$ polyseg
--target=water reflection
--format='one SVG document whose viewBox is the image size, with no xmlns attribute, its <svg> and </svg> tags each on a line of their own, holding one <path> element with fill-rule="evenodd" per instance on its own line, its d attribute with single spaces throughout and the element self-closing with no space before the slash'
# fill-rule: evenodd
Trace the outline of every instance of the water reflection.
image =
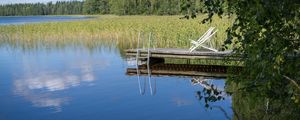
<svg viewBox="0 0 300 120">
<path fill-rule="evenodd" d="M 236 120 L 245 119 L 255 119 L 259 120 L 266 119 L 295 119 L 295 120 L 300 118 L 300 114 L 298 114 L 300 110 L 299 103 L 299 89 L 294 87 L 290 85 L 289 81 L 284 79 L 274 80 L 269 84 L 261 84 L 254 80 L 249 80 L 239 79 L 239 81 L 233 81 L 232 77 L 239 77 L 236 75 L 231 74 L 226 82 L 226 86 L 224 85 L 219 86 L 214 83 L 215 80 L 212 80 L 207 77 L 216 77 L 227 78 L 226 70 L 227 72 L 227 67 L 220 66 L 216 66 L 180 64 L 167 64 L 163 63 L 146 65 L 146 64 L 139 65 L 136 61 L 137 67 L 135 68 L 127 68 L 127 75 L 147 76 L 151 75 L 160 76 L 187 76 L 191 79 L 190 82 L 195 86 L 199 86 L 203 89 L 195 92 L 195 96 L 200 103 L 204 103 L 205 108 L 209 110 L 216 110 L 221 111 L 224 115 L 224 119 L 238 119 Z M 231 102 L 227 104 L 231 104 L 230 108 L 234 115 L 232 115 L 225 109 L 224 104 L 217 104 L 226 101 Z M 173 100 L 178 106 L 188 104 L 188 102 L 180 99 Z M 242 68 L 238 67 L 238 71 Z"/>
<path fill-rule="evenodd" d="M 67 102 L 69 98 L 65 97 L 55 97 L 54 93 L 52 92 L 66 89 L 70 86 L 76 86 L 80 83 L 79 82 L 76 77 L 77 76 L 62 76 L 64 77 L 48 74 L 44 74 L 46 75 L 41 75 L 36 77 L 34 76 L 28 77 L 30 78 L 25 78 L 17 80 L 14 81 L 14 92 L 15 94 L 23 97 L 27 100 L 31 102 L 35 107 L 50 107 L 54 108 L 57 112 L 61 111 L 61 106 Z"/>
<path fill-rule="evenodd" d="M 71 98 L 64 96 L 60 96 L 60 91 L 63 91 L 80 85 L 81 84 L 85 83 L 92 84 L 96 79 L 94 72 L 93 67 L 91 63 L 86 63 L 88 64 L 82 64 L 79 68 L 80 73 L 79 74 L 75 72 L 70 68 L 71 71 L 60 72 L 56 72 L 42 71 L 35 73 L 34 74 L 28 71 L 33 71 L 34 71 L 34 67 L 25 67 L 28 68 L 24 71 L 27 71 L 23 76 L 16 80 L 14 80 L 14 92 L 16 95 L 24 97 L 25 99 L 29 101 L 36 107 L 45 107 L 54 108 L 55 112 L 60 112 L 62 108 L 62 105 L 67 104 L 70 100 Z"/>
<path fill-rule="evenodd" d="M 215 102 L 223 101 L 226 99 L 230 100 L 232 98 L 227 95 L 224 89 L 224 84 L 218 85 L 216 81 L 223 81 L 226 76 L 227 66 L 214 66 L 202 65 L 180 64 L 167 64 L 163 63 L 147 64 L 143 64 L 139 65 L 140 63 L 136 60 L 136 68 L 127 68 L 126 74 L 131 76 L 136 75 L 137 76 L 139 91 L 141 95 L 144 95 L 148 85 L 151 95 L 155 95 L 156 91 L 156 79 L 153 80 L 152 76 L 172 76 L 187 77 L 191 79 L 190 81 L 193 86 L 199 86 L 204 89 L 201 91 L 195 91 L 196 97 L 201 103 L 203 101 L 205 105 L 204 105 L 206 109 L 218 109 L 222 111 L 227 119 L 231 119 L 226 110 L 220 105 L 209 105 Z M 175 98 L 174 101 L 177 106 L 188 105 L 190 101 Z M 133 61 L 129 63 L 134 64 Z M 154 89 L 151 87 L 154 86 Z"/>
<path fill-rule="evenodd" d="M 196 91 L 195 95 L 196 97 L 200 102 L 203 101 L 205 105 L 204 105 L 206 109 L 216 109 L 220 111 L 224 114 L 224 118 L 228 119 L 226 120 L 231 120 L 232 118 L 232 117 L 224 107 L 225 106 L 212 104 L 215 102 L 220 102 L 226 100 L 224 99 L 229 100 L 231 101 L 231 97 L 228 95 L 226 93 L 224 89 L 224 85 L 219 85 L 215 84 L 215 81 L 220 81 L 220 79 L 204 78 L 206 77 L 200 76 L 198 77 L 193 77 L 191 80 L 192 85 L 196 86 L 200 86 L 204 89 L 201 91 Z M 222 78 L 221 80 L 223 81 Z"/>
<path fill-rule="evenodd" d="M 195 86 L 195 84 L 199 84 L 201 85 L 206 89 L 210 91 L 211 90 L 215 91 L 215 94 L 219 94 L 214 90 L 218 90 L 212 86 L 214 85 L 210 86 L 206 83 L 208 79 L 206 78 L 224 78 L 227 76 L 226 72 L 228 67 L 224 66 L 205 65 L 179 64 L 170 64 L 162 63 L 148 64 L 144 64 L 140 61 L 129 59 L 130 62 L 126 61 L 131 65 L 136 65 L 136 68 L 127 68 L 126 74 L 130 76 L 137 76 L 138 83 L 139 87 L 139 94 L 144 95 L 146 90 L 147 84 L 149 88 L 151 95 L 155 95 L 156 91 L 156 79 L 153 79 L 152 76 L 181 76 L 179 77 L 186 76 L 194 76 L 192 80 L 191 81 Z M 148 77 L 143 77 L 143 76 L 147 76 Z M 196 77 L 199 76 L 201 77 Z"/>
<path fill-rule="evenodd" d="M 249 87 L 249 81 L 242 81 L 238 83 L 231 81 L 226 82 L 226 90 L 232 94 L 232 108 L 234 112 L 234 118 L 232 119 L 239 120 L 249 119 L 266 120 L 264 119 L 271 120 L 298 120 L 300 117 L 300 108 L 297 102 L 294 102 L 290 95 L 289 95 L 291 91 L 289 89 L 292 87 L 285 84 L 276 84 L 279 85 L 270 89 L 267 89 L 263 86 Z"/>
<path fill-rule="evenodd" d="M 209 106 L 209 103 L 213 102 L 222 101 L 220 100 L 225 100 L 226 96 L 225 92 L 224 91 L 224 86 L 220 87 L 217 86 L 212 83 L 212 80 L 208 79 L 203 79 L 203 77 L 194 77 L 191 81 L 192 84 L 195 85 L 199 85 L 203 87 L 203 90 L 201 91 L 197 91 L 196 94 L 197 98 L 199 101 L 204 100 L 205 104 L 205 107 L 208 108 L 212 109 L 214 107 Z"/>
</svg>

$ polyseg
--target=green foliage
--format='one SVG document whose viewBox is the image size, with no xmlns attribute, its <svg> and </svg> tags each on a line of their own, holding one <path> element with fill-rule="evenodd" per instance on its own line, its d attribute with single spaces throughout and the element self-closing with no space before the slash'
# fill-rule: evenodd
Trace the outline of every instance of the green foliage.
<svg viewBox="0 0 300 120">
<path fill-rule="evenodd" d="M 109 13 L 109 8 L 110 10 L 108 0 L 86 0 L 84 3 L 83 12 L 86 14 L 105 14 Z"/>
<path fill-rule="evenodd" d="M 231 81 L 227 82 L 226 83 L 226 91 L 230 93 L 234 93 L 230 96 L 232 96 L 232 107 L 234 114 L 234 119 L 237 120 L 296 120 L 300 118 L 300 107 L 294 101 L 294 99 L 291 99 L 291 94 L 286 94 L 290 89 L 291 86 L 287 86 L 283 84 L 279 87 L 275 88 L 273 93 L 274 97 L 266 97 L 266 95 L 264 95 L 271 91 L 265 91 L 264 87 L 258 87 L 252 88 L 251 92 L 250 90 L 245 90 L 245 87 L 248 85 L 244 83 L 238 83 Z M 277 94 L 280 93 L 282 94 Z"/>
<path fill-rule="evenodd" d="M 76 1 L 62 2 L 58 2 L 54 4 L 50 2 L 46 4 L 39 3 L 31 4 L 22 4 L 0 5 L 0 15 L 4 16 L 25 15 L 40 15 L 75 14 L 105 14 L 128 15 L 171 15 L 186 14 L 190 11 L 182 9 L 182 6 L 187 6 L 185 3 L 187 0 L 86 0 L 83 2 Z M 197 5 L 202 3 L 197 0 L 189 0 L 193 8 L 198 8 L 191 3 L 195 3 Z"/>
<path fill-rule="evenodd" d="M 181 10 L 181 6 L 183 5 L 184 1 L 182 0 L 86 0 L 85 2 L 84 9 L 87 11 L 84 13 L 91 14 L 106 14 L 111 13 L 109 14 L 124 15 L 176 15 L 181 14 L 187 12 Z M 106 13 L 101 11 L 104 11 L 98 8 L 100 8 L 105 8 Z M 192 0 L 195 1 L 196 3 L 196 0 Z"/>
<path fill-rule="evenodd" d="M 198 12 L 203 4 L 198 0 L 85 0 L 84 2 L 76 1 L 58 2 L 54 3 L 50 2 L 46 4 L 39 3 L 31 4 L 22 4 L 0 5 L 0 15 L 4 16 L 23 15 L 40 15 L 75 14 L 105 14 L 128 15 L 174 15 L 194 13 Z M 188 9 L 188 7 L 192 7 L 193 10 Z M 192 18 L 196 17 L 195 13 Z M 187 1 L 190 3 L 186 4 Z"/>
<path fill-rule="evenodd" d="M 0 26 L 0 44 L 9 44 L 13 46 L 13 44 L 18 44 L 28 48 L 29 49 L 36 43 L 43 43 L 43 45 L 53 45 L 62 44 L 66 45 L 69 43 L 73 44 L 82 43 L 86 43 L 92 46 L 88 47 L 96 46 L 98 42 L 111 41 L 115 40 L 123 48 L 135 48 L 139 32 L 143 33 L 142 39 L 147 42 L 150 31 L 152 33 L 153 43 L 154 47 L 167 47 L 190 48 L 190 39 L 197 39 L 211 26 L 223 26 L 218 28 L 218 31 L 212 40 L 212 41 L 216 48 L 221 48 L 226 36 L 225 31 L 228 26 L 233 22 L 232 19 L 222 19 L 216 18 L 216 20 L 209 25 L 207 24 L 199 24 L 199 20 L 185 20 L 177 19 L 181 16 L 112 16 L 107 15 L 105 16 L 93 16 L 96 18 L 82 21 L 60 22 L 29 24 L 20 25 Z M 203 15 L 197 17 L 201 18 L 206 17 Z"/>
<path fill-rule="evenodd" d="M 36 15 L 58 15 L 77 14 L 82 14 L 83 2 L 77 1 L 61 1 L 63 2 L 58 2 L 54 3 L 50 2 L 45 4 L 41 3 L 32 3 L 18 4 L 0 5 L 0 16 L 17 16 Z"/>
<path fill-rule="evenodd" d="M 228 1 L 220 0 L 208 0 L 204 1 L 204 6 L 201 11 L 208 14 L 207 19 L 203 19 L 203 22 L 211 21 L 213 15 L 217 14 L 222 17 L 222 16 L 226 10 L 226 13 L 236 15 L 235 21 L 227 30 L 227 39 L 224 46 L 225 49 L 234 49 L 237 53 L 242 55 L 245 68 L 238 77 L 234 78 L 235 82 L 240 82 L 247 85 L 244 87 L 250 90 L 256 90 L 263 91 L 266 97 L 274 97 L 278 95 L 288 94 L 288 97 L 294 96 L 295 102 L 300 100 L 299 92 L 300 90 L 298 87 L 300 83 L 300 28 L 300 6 L 298 0 L 279 0 L 275 1 L 271 0 L 226 0 Z M 278 89 L 283 87 L 289 91 L 277 91 Z M 294 92 L 287 92 L 292 90 Z"/>
<path fill-rule="evenodd" d="M 144 14 L 151 15 L 149 14 L 160 15 L 173 15 L 180 14 L 180 1 L 178 0 L 141 0 L 129 0 L 125 2 L 132 3 L 134 4 L 127 4 L 127 7 L 124 7 L 126 11 L 126 8 L 128 8 L 127 12 L 124 13 L 126 14 Z M 122 7 L 120 8 L 116 8 L 118 9 L 122 9 Z M 118 14 L 116 13 L 111 13 L 114 14 Z"/>
</svg>

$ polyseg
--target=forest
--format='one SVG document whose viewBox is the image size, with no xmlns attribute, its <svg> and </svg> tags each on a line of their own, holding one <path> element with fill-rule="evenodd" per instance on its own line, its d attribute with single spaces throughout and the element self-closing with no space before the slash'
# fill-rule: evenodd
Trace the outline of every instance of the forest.
<svg viewBox="0 0 300 120">
<path fill-rule="evenodd" d="M 87 0 L 83 1 L 62 1 L 58 2 L 38 3 L 26 3 L 12 4 L 0 5 L 0 16 L 15 16 L 38 15 L 61 15 L 82 14 L 105 14 L 128 15 L 172 15 L 187 14 L 191 12 L 194 12 L 199 10 L 202 2 L 199 0 L 192 0 L 185 2 L 188 0 Z M 181 9 L 189 7 L 193 9 L 193 11 L 190 11 L 186 9 Z"/>
<path fill-rule="evenodd" d="M 83 12 L 87 14 L 107 14 L 128 15 L 171 15 L 186 14 L 190 11 L 181 8 L 184 8 L 189 7 L 195 10 L 199 10 L 199 6 L 200 8 L 202 3 L 200 0 L 86 0 L 84 4 Z M 197 6 L 198 8 L 195 7 Z"/>
<path fill-rule="evenodd" d="M 18 16 L 37 15 L 65 15 L 78 14 L 82 14 L 83 4 L 83 2 L 77 1 L 59 1 L 61 2 L 52 3 L 54 2 L 42 3 L 24 3 L 14 4 L 0 5 L 0 16 Z"/>
</svg>

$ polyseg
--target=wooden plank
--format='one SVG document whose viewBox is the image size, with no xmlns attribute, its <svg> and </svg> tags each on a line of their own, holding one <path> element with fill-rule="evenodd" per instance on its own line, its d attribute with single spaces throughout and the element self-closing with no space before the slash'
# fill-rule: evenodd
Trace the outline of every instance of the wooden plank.
<svg viewBox="0 0 300 120">
<path fill-rule="evenodd" d="M 225 56 L 200 56 L 184 55 L 174 55 L 168 54 L 170 55 L 166 54 L 151 54 L 151 58 L 172 58 L 187 59 L 214 59 L 221 60 L 225 58 Z M 148 56 L 145 54 L 141 54 L 141 58 L 142 57 Z M 134 56 L 134 54 L 126 54 L 129 56 Z"/>
<path fill-rule="evenodd" d="M 151 70 L 151 76 L 181 76 L 200 76 L 211 77 L 226 78 L 227 76 L 227 74 L 223 73 L 211 73 L 207 72 L 191 71 L 183 71 L 167 70 Z M 136 76 L 137 74 L 137 69 L 135 68 L 128 68 L 126 74 L 132 76 Z M 139 74 L 144 76 L 148 75 L 148 71 L 143 69 L 138 71 L 141 73 Z"/>
<path fill-rule="evenodd" d="M 232 55 L 232 51 L 223 51 L 219 52 L 207 51 L 197 51 L 189 52 L 189 50 L 188 49 L 170 48 L 158 48 L 154 49 L 149 49 L 151 53 L 151 57 L 156 58 L 170 58 L 189 59 L 215 59 L 219 60 L 229 56 Z M 126 55 L 129 56 L 136 56 L 137 52 L 136 54 L 137 49 L 130 49 L 126 50 Z M 141 58 L 142 57 L 146 57 L 148 55 L 148 51 L 144 49 L 139 49 Z M 239 60 L 238 56 L 237 58 L 231 58 L 229 59 L 235 60 Z"/>
<path fill-rule="evenodd" d="M 185 64 L 155 64 L 150 66 L 150 73 L 151 75 L 164 76 L 196 76 L 215 77 L 226 77 L 227 75 L 227 69 L 233 66 L 229 66 L 211 65 L 203 65 Z M 148 75 L 147 65 L 139 65 L 138 68 L 140 69 L 132 68 L 128 68 L 126 74 L 129 75 L 137 75 L 137 69 L 141 75 Z M 235 67 L 231 69 L 234 69 L 239 71 L 243 68 L 239 67 Z"/>
<path fill-rule="evenodd" d="M 219 55 L 231 55 L 232 53 L 232 51 L 222 51 L 218 52 L 208 51 L 197 51 L 189 52 L 189 50 L 188 49 L 172 48 L 157 48 L 155 49 L 150 49 L 150 52 L 153 54 L 163 54 L 180 55 L 193 55 L 191 56 L 198 55 L 203 55 L 207 56 L 212 55 L 212 56 Z M 125 51 L 127 52 L 125 53 L 136 53 L 137 49 L 129 49 Z M 147 50 L 143 49 L 139 49 L 142 54 L 145 53 L 147 53 Z"/>
</svg>

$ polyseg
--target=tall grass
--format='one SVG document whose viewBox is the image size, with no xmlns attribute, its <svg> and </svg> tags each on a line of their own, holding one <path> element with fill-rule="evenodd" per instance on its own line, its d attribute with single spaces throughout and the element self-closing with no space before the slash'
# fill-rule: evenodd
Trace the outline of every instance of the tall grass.
<svg viewBox="0 0 300 120">
<path fill-rule="evenodd" d="M 215 27 L 219 30 L 214 37 L 213 41 L 215 48 L 220 48 L 226 36 L 225 32 L 226 28 L 232 24 L 233 19 L 215 17 L 213 23 L 205 24 L 201 24 L 200 22 L 205 16 L 200 14 L 197 19 L 187 20 L 178 18 L 182 16 L 116 16 L 108 15 L 106 16 L 96 16 L 96 19 L 85 20 L 83 21 L 61 22 L 55 22 L 31 24 L 18 25 L 0 26 L 0 45 L 7 44 L 14 46 L 20 46 L 26 48 L 35 48 L 39 45 L 52 47 L 55 46 L 61 47 L 72 44 L 83 44 L 88 47 L 94 47 L 112 43 L 117 44 L 121 49 L 130 48 L 135 48 L 139 32 L 143 33 L 143 41 L 147 40 L 151 31 L 153 42 L 155 47 L 175 47 L 186 48 L 190 46 L 190 39 L 196 39 L 202 35 L 210 27 Z"/>
</svg>

